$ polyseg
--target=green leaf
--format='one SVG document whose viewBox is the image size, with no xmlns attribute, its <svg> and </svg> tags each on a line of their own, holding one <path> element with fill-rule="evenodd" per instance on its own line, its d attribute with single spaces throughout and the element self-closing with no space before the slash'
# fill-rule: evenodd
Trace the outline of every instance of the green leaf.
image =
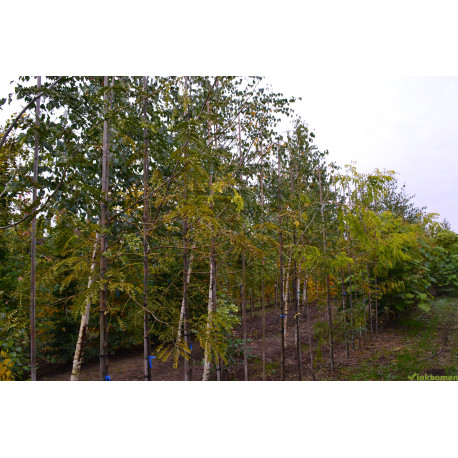
<svg viewBox="0 0 458 458">
<path fill-rule="evenodd" d="M 431 308 L 429 304 L 422 302 L 423 303 L 419 303 L 418 306 L 420 309 L 428 313 L 430 312 Z"/>
</svg>

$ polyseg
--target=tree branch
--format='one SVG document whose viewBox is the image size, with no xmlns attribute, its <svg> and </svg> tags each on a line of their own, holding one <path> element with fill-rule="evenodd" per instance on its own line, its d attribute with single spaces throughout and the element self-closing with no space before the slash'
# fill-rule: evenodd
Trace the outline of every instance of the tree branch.
<svg viewBox="0 0 458 458">
<path fill-rule="evenodd" d="M 11 125 L 7 130 L 3 136 L 0 142 L 0 149 L 4 144 L 8 135 L 16 125 L 22 116 L 36 101 L 38 99 L 44 94 L 44 91 L 43 91 L 33 98 L 31 102 L 25 106 L 21 112 L 16 117 Z M 48 87 L 46 89 L 50 89 L 56 85 L 62 78 L 64 78 L 65 77 L 61 76 L 52 84 Z"/>
</svg>

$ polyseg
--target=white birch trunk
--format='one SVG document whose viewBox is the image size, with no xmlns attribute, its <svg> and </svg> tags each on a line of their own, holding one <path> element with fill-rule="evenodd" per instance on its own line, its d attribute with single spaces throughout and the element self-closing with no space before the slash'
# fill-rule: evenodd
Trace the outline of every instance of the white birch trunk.
<svg viewBox="0 0 458 458">
<path fill-rule="evenodd" d="M 208 381 L 210 372 L 211 362 L 210 334 L 212 323 L 213 315 L 216 305 L 216 271 L 215 248 L 215 238 L 212 234 L 211 244 L 210 265 L 209 297 L 208 302 L 207 327 L 204 348 L 204 362 L 203 381 Z M 213 193 L 212 189 L 213 173 L 211 170 L 210 175 L 210 198 Z M 211 137 L 211 131 L 212 133 L 210 118 L 208 121 L 208 132 Z M 207 113 L 210 114 L 210 104 L 207 100 Z M 209 147 L 212 148 L 212 144 L 210 139 Z M 213 224 L 211 226 L 212 233 L 214 231 Z M 210 204 L 210 208 L 212 208 L 214 204 Z"/>
<path fill-rule="evenodd" d="M 70 381 L 78 381 L 83 358 L 84 348 L 87 338 L 87 333 L 89 321 L 90 309 L 92 302 L 92 294 L 89 294 L 86 299 L 85 310 L 81 318 L 80 328 L 74 356 L 72 371 Z M 94 280 L 94 275 L 93 275 L 96 265 L 96 260 L 95 260 L 97 248 L 99 241 L 99 235 L 97 232 L 92 255 L 92 261 L 87 289 L 90 290 Z"/>
<path fill-rule="evenodd" d="M 211 322 L 214 309 L 213 292 L 215 279 L 214 264 L 212 258 L 210 261 L 210 277 L 209 292 L 208 307 L 207 330 L 207 334 L 204 347 L 204 364 L 203 381 L 208 381 L 209 376 L 210 372 L 211 361 L 210 346 L 210 336 Z"/>
<path fill-rule="evenodd" d="M 183 324 L 184 316 L 185 300 L 183 297 L 182 302 L 182 304 L 180 312 L 180 316 L 179 321 L 177 335 L 177 343 L 178 345 L 181 341 L 181 336 Z M 192 269 L 192 266 L 193 254 L 191 254 L 189 259 L 186 281 L 189 286 Z"/>
</svg>

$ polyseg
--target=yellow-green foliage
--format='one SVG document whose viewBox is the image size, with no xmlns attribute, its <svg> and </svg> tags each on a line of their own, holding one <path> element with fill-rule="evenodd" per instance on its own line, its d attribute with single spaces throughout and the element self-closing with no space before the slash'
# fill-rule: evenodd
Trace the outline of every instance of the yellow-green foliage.
<svg viewBox="0 0 458 458">
<path fill-rule="evenodd" d="M 8 353 L 4 351 L 1 351 L 0 354 L 1 359 L 0 362 L 0 381 L 10 381 L 14 380 L 13 369 L 13 363 L 9 357 L 8 358 Z"/>
<path fill-rule="evenodd" d="M 238 311 L 238 307 L 233 304 L 220 301 L 218 304 L 216 311 L 207 315 L 203 315 L 197 322 L 195 331 L 199 342 L 202 348 L 207 347 L 210 351 L 209 356 L 210 360 L 221 358 L 227 365 L 227 354 L 228 344 L 227 337 L 235 326 L 241 321 L 237 315 Z"/>
</svg>

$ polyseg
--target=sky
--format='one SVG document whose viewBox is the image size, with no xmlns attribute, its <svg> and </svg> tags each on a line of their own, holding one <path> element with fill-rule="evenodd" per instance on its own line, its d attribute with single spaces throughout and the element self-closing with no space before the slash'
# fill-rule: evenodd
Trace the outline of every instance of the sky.
<svg viewBox="0 0 458 458">
<path fill-rule="evenodd" d="M 290 73 L 266 75 L 266 81 L 273 89 L 288 96 L 302 97 L 295 105 L 295 110 L 315 133 L 317 147 L 329 150 L 329 160 L 343 166 L 354 161 L 359 172 L 370 172 L 376 168 L 396 171 L 400 185 L 406 183 L 407 195 L 414 195 L 414 202 L 417 207 L 427 206 L 426 211 L 440 214 L 439 220 L 447 219 L 454 230 L 458 232 L 458 130 L 456 126 L 458 118 L 458 77 L 410 77 L 338 76 L 333 77 L 319 76 L 313 77 L 299 73 Z M 0 76 L 0 97 L 5 97 L 11 90 L 9 83 L 17 75 Z M 1 123 L 20 106 L 14 105 L 0 112 Z"/>
<path fill-rule="evenodd" d="M 440 213 L 440 220 L 447 219 L 454 230 L 458 232 L 458 77 L 414 77 L 410 76 L 396 77 L 353 76 L 349 77 L 311 77 L 289 74 L 289 76 L 274 75 L 266 77 L 276 91 L 282 91 L 287 95 L 301 96 L 303 101 L 297 102 L 296 110 L 315 132 L 317 147 L 329 150 L 329 159 L 342 166 L 355 160 L 358 171 L 369 172 L 376 168 L 396 171 L 400 185 L 406 183 L 407 194 L 415 196 L 414 201 L 417 207 L 426 206 L 428 212 Z"/>
</svg>

